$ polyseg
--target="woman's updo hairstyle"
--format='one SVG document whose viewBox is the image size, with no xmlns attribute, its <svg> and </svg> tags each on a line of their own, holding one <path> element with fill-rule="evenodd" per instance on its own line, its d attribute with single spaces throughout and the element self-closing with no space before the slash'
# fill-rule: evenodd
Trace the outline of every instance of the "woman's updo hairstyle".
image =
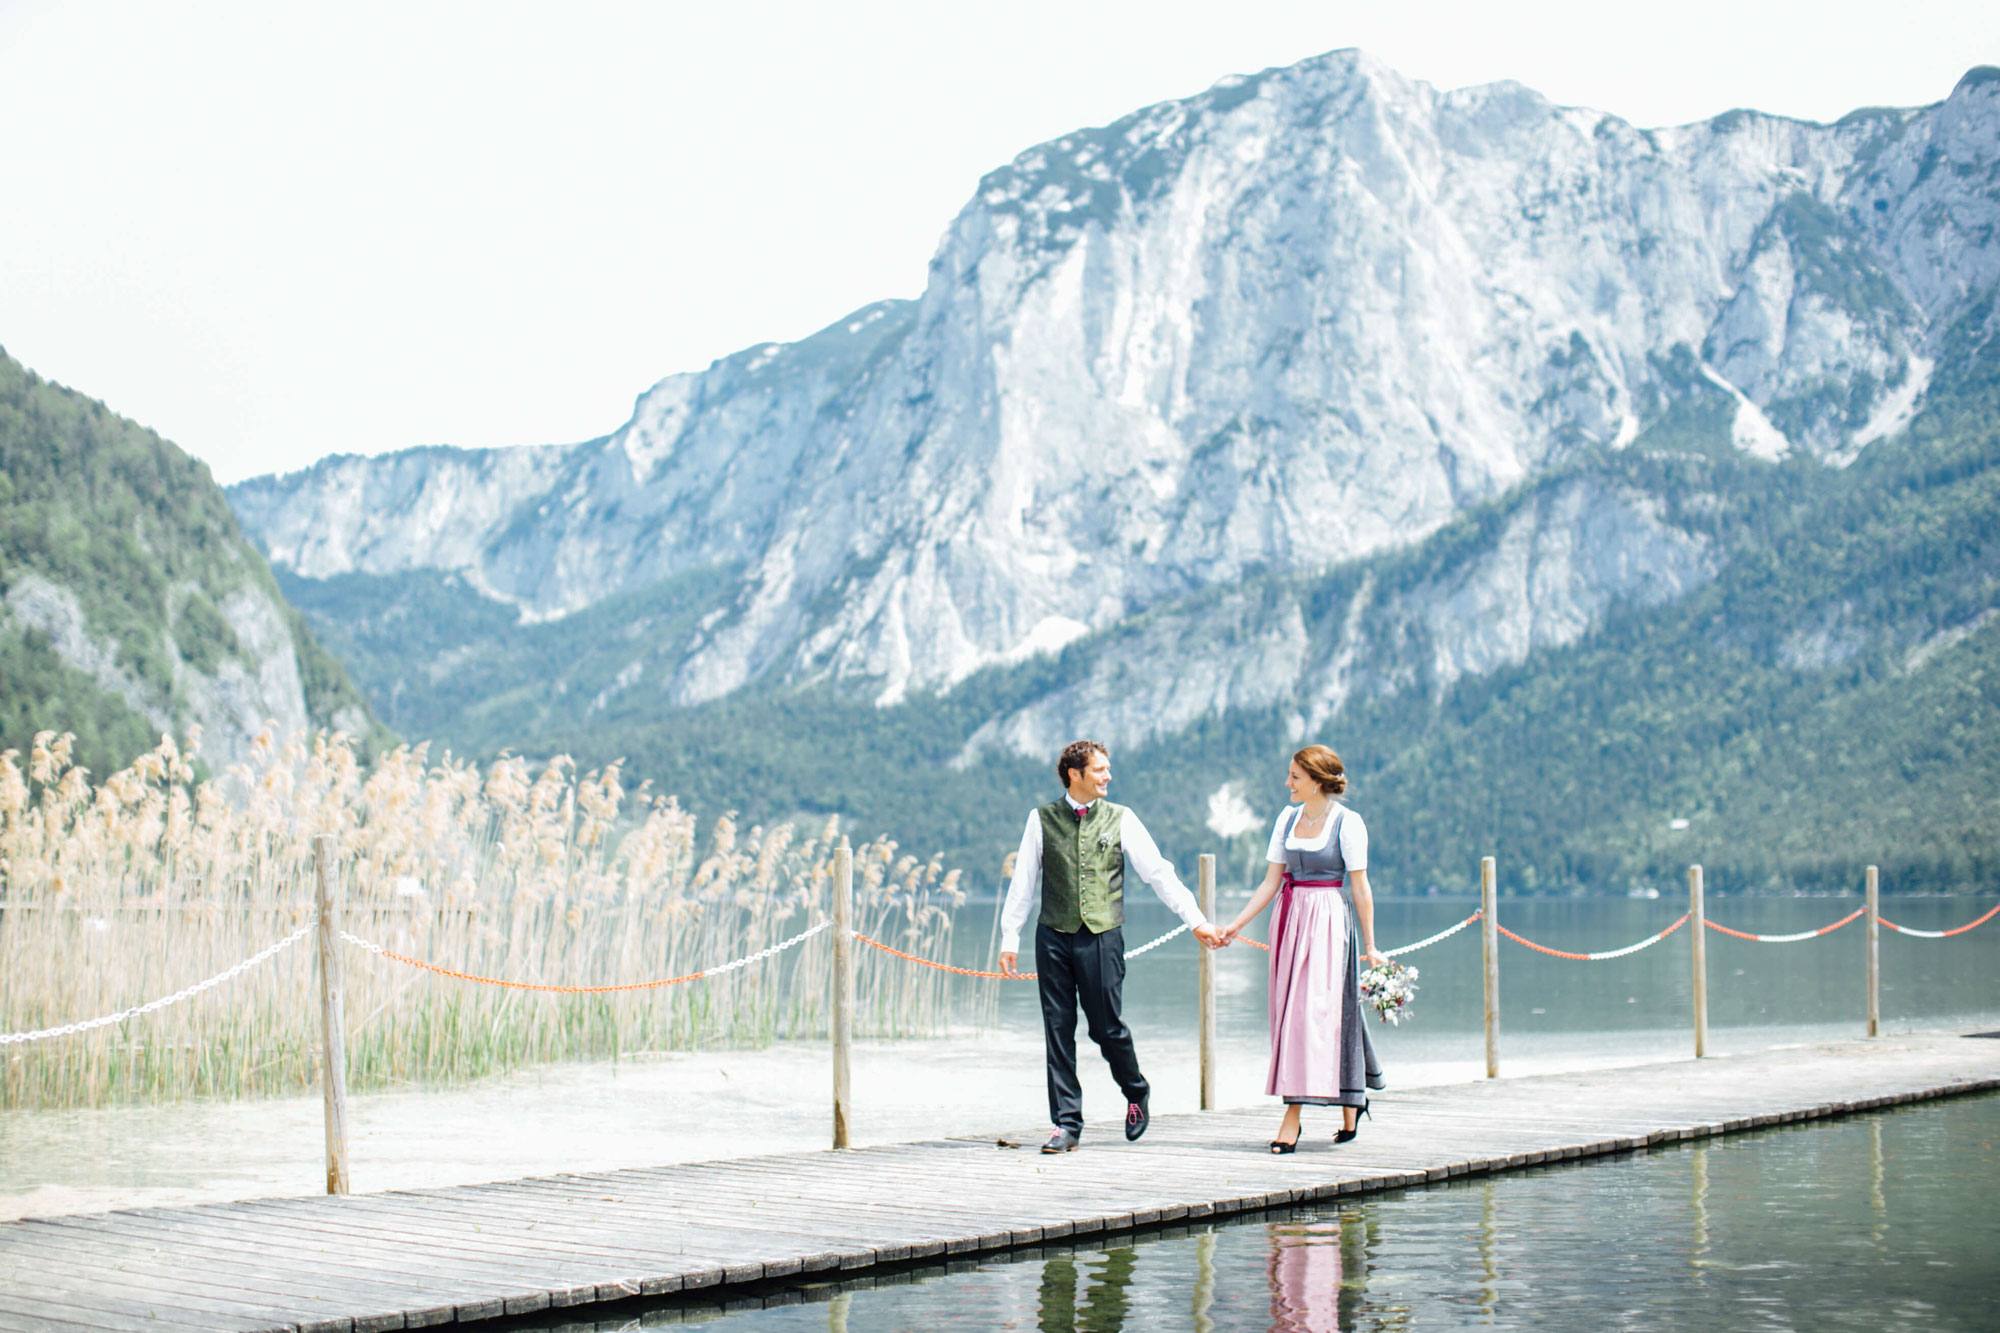
<svg viewBox="0 0 2000 1333">
<path fill-rule="evenodd" d="M 1347 784 L 1343 762 L 1333 750 L 1323 745 L 1314 744 L 1299 750 L 1293 757 L 1293 763 L 1328 796 L 1339 796 L 1345 792 Z"/>
</svg>

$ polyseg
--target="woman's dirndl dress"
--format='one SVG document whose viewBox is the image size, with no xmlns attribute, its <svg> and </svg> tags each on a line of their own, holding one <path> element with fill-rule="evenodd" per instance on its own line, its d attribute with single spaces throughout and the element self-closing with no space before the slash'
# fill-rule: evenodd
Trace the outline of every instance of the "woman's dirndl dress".
<svg viewBox="0 0 2000 1333">
<path fill-rule="evenodd" d="M 1365 1025 L 1359 986 L 1359 944 L 1348 887 L 1341 832 L 1342 822 L 1352 819 L 1365 839 L 1360 817 L 1340 805 L 1321 846 L 1296 845 L 1289 835 L 1303 809 L 1293 806 L 1278 818 L 1268 859 L 1285 865 L 1272 934 L 1269 962 L 1270 1065 L 1266 1091 L 1289 1104 L 1364 1106 L 1368 1091 L 1384 1088 L 1383 1075 Z"/>
</svg>

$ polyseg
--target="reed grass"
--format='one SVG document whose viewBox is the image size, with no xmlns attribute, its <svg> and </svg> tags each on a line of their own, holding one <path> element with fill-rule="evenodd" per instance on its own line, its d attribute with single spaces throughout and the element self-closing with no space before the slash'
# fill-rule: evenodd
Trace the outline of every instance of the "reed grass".
<svg viewBox="0 0 2000 1333">
<path fill-rule="evenodd" d="M 219 972 L 313 919 L 312 839 L 323 832 L 338 839 L 347 930 L 398 952 L 475 975 L 566 985 L 608 985 L 680 975 L 749 955 L 829 915 L 836 819 L 803 836 L 792 823 L 742 829 L 726 814 L 700 839 L 695 818 L 671 797 L 623 790 L 617 765 L 579 775 L 566 756 L 537 764 L 507 755 L 484 767 L 418 746 L 392 750 L 364 772 L 350 739 L 335 732 L 280 743 L 267 726 L 252 761 L 205 781 L 172 738 L 100 784 L 72 764 L 70 736 L 38 735 L 24 770 L 15 751 L 0 755 L 0 1033 L 46 1028 L 144 1003 Z M 534 1063 L 764 1043 L 825 1033 L 828 1021 L 831 939 L 825 935 L 725 976 L 645 991 L 585 996 L 527 992 L 441 977 L 344 945 L 349 1085 L 357 1089 L 472 1079 Z M 0 1047 L 0 1106 L 64 1107 L 285 1093 L 318 1083 L 318 997 L 311 935 L 260 967 L 179 1005 L 90 1033 Z M 855 848 L 855 928 L 913 953 L 942 959 L 949 951 L 960 876 L 878 840 Z M 989 1011 L 979 988 L 863 948 L 858 959 L 858 1036 L 932 1036 Z"/>
</svg>

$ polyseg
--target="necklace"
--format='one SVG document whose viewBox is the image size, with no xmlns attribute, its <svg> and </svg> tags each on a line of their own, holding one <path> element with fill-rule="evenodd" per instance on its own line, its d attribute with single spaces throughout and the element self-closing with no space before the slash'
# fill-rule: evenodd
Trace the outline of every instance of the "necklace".
<svg viewBox="0 0 2000 1333">
<path fill-rule="evenodd" d="M 1333 802 L 1328 800 L 1317 815 L 1312 814 L 1302 801 L 1301 806 L 1301 815 L 1298 822 L 1304 824 L 1322 825 L 1331 810 Z M 1295 836 L 1298 831 L 1296 825 L 1294 831 Z"/>
</svg>

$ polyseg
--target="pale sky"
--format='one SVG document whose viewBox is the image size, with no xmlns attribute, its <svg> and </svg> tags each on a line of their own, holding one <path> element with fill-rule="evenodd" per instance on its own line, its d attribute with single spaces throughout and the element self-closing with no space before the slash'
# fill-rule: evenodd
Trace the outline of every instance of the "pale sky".
<svg viewBox="0 0 2000 1333">
<path fill-rule="evenodd" d="M 1826 121 L 1858 106 L 1939 101 L 1969 66 L 2000 62 L 2000 3 L 1789 3 L 1323 0 L 1319 3 L 1056 2 L 515 4 L 62 3 L 0 0 L 0 344 L 20 362 L 164 433 L 231 481 L 338 452 L 581 441 L 616 428 L 647 385 L 757 342 L 800 338 L 870 300 L 918 295 L 936 242 L 981 175 L 1034 143 L 1253 71 L 1351 45 L 1445 89 L 1504 78 L 1650 126 L 1698 120 L 1737 106 Z"/>
</svg>

